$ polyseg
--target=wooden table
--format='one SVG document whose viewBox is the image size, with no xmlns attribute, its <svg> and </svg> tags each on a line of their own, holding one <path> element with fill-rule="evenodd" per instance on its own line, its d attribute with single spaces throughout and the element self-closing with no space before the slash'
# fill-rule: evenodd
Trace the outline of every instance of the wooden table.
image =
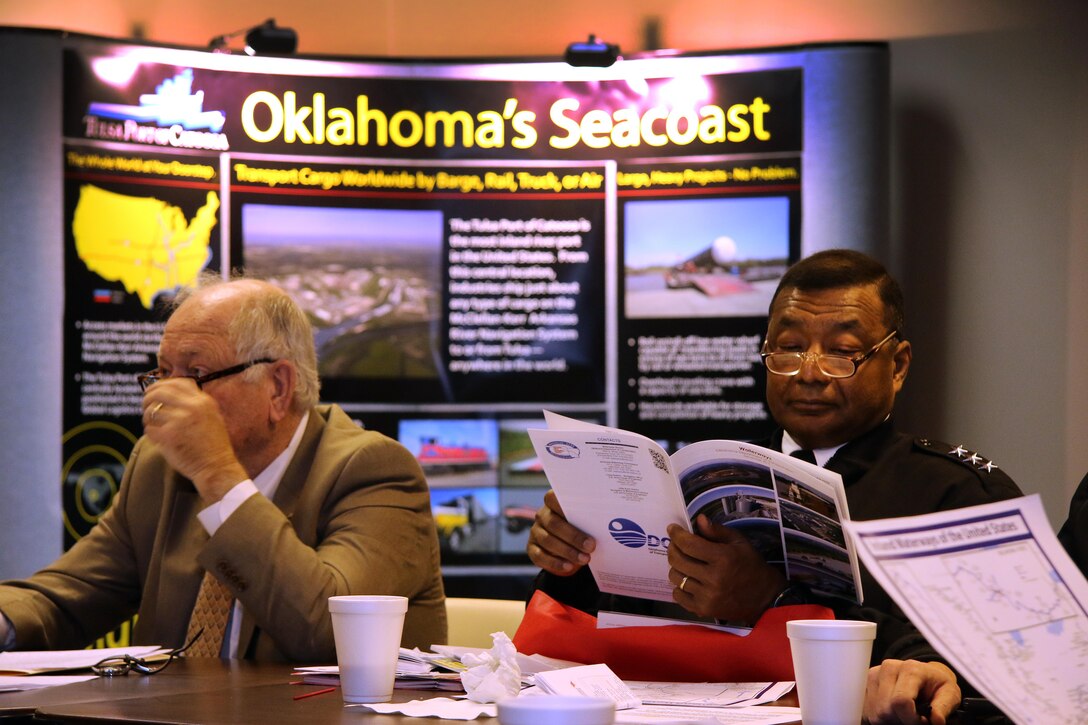
<svg viewBox="0 0 1088 725">
<path fill-rule="evenodd" d="M 291 665 L 248 662 L 207 658 L 182 658 L 160 673 L 148 676 L 131 674 L 113 678 L 99 678 L 81 683 L 16 693 L 0 693 L 0 725 L 52 722 L 57 723 L 198 723 L 202 725 L 235 725 L 241 723 L 349 723 L 375 725 L 414 723 L 421 725 L 465 725 L 464 721 L 376 714 L 359 708 L 345 708 L 339 690 L 296 700 L 297 695 L 325 688 L 315 685 L 292 685 Z M 395 690 L 392 700 L 396 702 L 453 694 L 413 690 Z M 779 705 L 796 705 L 795 695 L 791 692 Z M 491 718 L 480 723 L 496 723 Z"/>
<path fill-rule="evenodd" d="M 386 723 L 444 723 L 464 725 L 463 721 L 412 718 L 380 715 L 355 708 L 345 709 L 339 690 L 295 701 L 295 696 L 325 688 L 313 685 L 292 685 L 291 664 L 265 664 L 205 658 L 178 659 L 161 673 L 148 676 L 130 675 L 113 678 L 97 678 L 87 682 L 17 693 L 0 693 L 0 723 L 35 722 L 96 722 L 233 724 L 238 723 L 358 723 L 364 721 L 379 725 Z M 429 692 L 395 690 L 393 701 L 405 701 L 430 696 Z"/>
</svg>

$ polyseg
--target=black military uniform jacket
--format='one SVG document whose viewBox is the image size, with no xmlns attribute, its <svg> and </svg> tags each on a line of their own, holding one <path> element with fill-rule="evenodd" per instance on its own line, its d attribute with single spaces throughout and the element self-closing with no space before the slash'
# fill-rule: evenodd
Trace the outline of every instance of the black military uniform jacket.
<svg viewBox="0 0 1088 725">
<path fill-rule="evenodd" d="M 825 466 L 843 477 L 851 519 L 865 520 L 922 514 L 1003 500 L 1023 495 L 1016 484 L 990 461 L 965 448 L 897 433 L 890 418 L 867 433 L 841 447 Z M 872 660 L 875 665 L 886 658 L 931 660 L 939 658 L 906 617 L 863 566 L 862 571 L 863 605 L 845 605 L 839 600 L 810 600 L 832 607 L 839 618 L 864 619 L 878 622 L 878 636 L 874 643 Z M 557 600 L 591 613 L 604 609 L 627 611 L 645 611 L 646 602 L 600 594 L 588 569 L 584 567 L 571 577 L 560 577 L 541 571 L 535 585 Z M 781 451 L 782 431 L 777 431 L 769 441 L 756 441 L 761 445 Z"/>
<path fill-rule="evenodd" d="M 1012 498 L 1023 495 L 1016 484 L 990 461 L 963 447 L 897 433 L 890 419 L 840 448 L 825 466 L 843 477 L 851 519 L 858 521 L 916 515 L 949 510 Z M 873 648 L 873 664 L 887 658 L 930 660 L 937 659 L 937 655 L 863 565 L 861 575 L 864 600 L 860 607 L 822 601 L 834 609 L 839 618 L 865 619 L 878 622 L 878 636 Z M 780 450 L 782 434 L 778 431 L 767 446 Z"/>
</svg>

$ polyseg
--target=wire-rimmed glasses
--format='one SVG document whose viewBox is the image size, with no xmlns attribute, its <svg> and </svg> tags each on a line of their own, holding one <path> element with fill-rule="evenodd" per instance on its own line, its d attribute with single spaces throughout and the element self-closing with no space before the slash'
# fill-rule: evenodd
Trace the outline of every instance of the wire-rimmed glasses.
<svg viewBox="0 0 1088 725">
<path fill-rule="evenodd" d="M 768 371 L 776 375 L 791 376 L 798 374 L 805 360 L 812 360 L 824 376 L 831 378 L 842 379 L 852 377 L 860 365 L 870 358 L 891 339 L 899 335 L 898 329 L 893 329 L 888 335 L 866 352 L 852 356 L 848 356 L 807 352 L 766 352 L 768 342 L 764 341 L 764 349 L 760 355 Z"/>
<path fill-rule="evenodd" d="M 256 365 L 277 362 L 272 358 L 261 358 L 202 375 L 164 376 L 159 368 L 137 375 L 137 381 L 144 392 L 153 384 L 168 377 L 179 377 L 192 379 L 200 389 L 208 382 L 240 373 Z"/>
<path fill-rule="evenodd" d="M 201 627 L 189 641 L 179 648 L 155 655 L 151 658 L 147 659 L 126 654 L 108 657 L 92 665 L 90 669 L 94 674 L 106 677 L 123 676 L 132 671 L 145 675 L 151 675 L 162 671 L 175 659 L 180 656 L 187 650 L 199 639 L 203 632 Z"/>
</svg>

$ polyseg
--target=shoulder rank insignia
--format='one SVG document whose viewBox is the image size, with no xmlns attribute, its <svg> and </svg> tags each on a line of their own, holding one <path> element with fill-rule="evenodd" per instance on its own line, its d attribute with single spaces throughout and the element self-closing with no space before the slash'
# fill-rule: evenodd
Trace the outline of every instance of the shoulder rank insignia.
<svg viewBox="0 0 1088 725">
<path fill-rule="evenodd" d="M 970 450 L 960 444 L 953 446 L 949 444 L 924 438 L 916 438 L 915 443 L 924 450 L 955 460 L 980 471 L 990 472 L 999 467 L 994 462 L 982 456 L 978 452 Z"/>
</svg>

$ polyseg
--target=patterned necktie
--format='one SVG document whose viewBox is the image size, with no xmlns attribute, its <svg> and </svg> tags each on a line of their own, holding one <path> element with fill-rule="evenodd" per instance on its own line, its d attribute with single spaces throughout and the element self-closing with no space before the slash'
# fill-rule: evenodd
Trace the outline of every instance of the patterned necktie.
<svg viewBox="0 0 1088 725">
<path fill-rule="evenodd" d="M 199 591 L 190 620 L 186 638 L 187 642 L 203 627 L 203 633 L 199 640 L 188 650 L 187 655 L 195 657 L 220 657 L 224 635 L 233 600 L 233 596 L 227 586 L 209 572 L 206 572 Z"/>
<path fill-rule="evenodd" d="M 790 454 L 791 456 L 810 463 L 816 465 L 817 462 L 813 451 L 808 449 L 799 449 L 794 451 Z"/>
</svg>

